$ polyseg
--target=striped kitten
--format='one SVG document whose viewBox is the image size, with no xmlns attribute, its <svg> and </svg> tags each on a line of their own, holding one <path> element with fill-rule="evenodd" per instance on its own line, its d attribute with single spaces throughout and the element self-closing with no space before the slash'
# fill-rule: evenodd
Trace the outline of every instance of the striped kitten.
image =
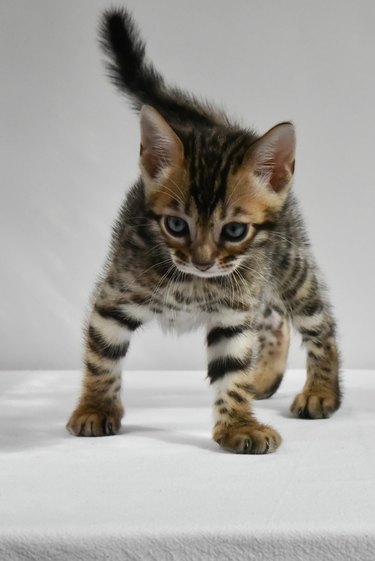
<svg viewBox="0 0 375 561">
<path fill-rule="evenodd" d="M 123 10 L 110 10 L 104 14 L 101 31 L 101 43 L 108 57 L 110 73 L 114 82 L 131 100 L 135 109 L 140 112 L 141 143 L 140 154 L 140 177 L 127 196 L 114 228 L 111 251 L 103 277 L 97 288 L 93 307 L 86 330 L 85 369 L 81 398 L 67 425 L 69 432 L 81 436 L 111 435 L 119 431 L 124 410 L 121 400 L 121 361 L 127 353 L 132 333 L 145 323 L 157 318 L 163 329 L 187 330 L 203 324 L 207 327 L 208 377 L 215 393 L 213 439 L 227 450 L 239 453 L 263 454 L 275 451 L 282 439 L 273 428 L 258 422 L 252 411 L 252 400 L 269 398 L 279 387 L 285 369 L 289 343 L 290 322 L 299 331 L 307 350 L 307 379 L 303 389 L 292 402 L 291 411 L 296 417 L 313 419 L 328 418 L 340 405 L 339 370 L 334 318 L 316 266 L 291 187 L 295 161 L 295 132 L 291 122 L 282 123 L 260 136 L 231 122 L 225 114 L 178 89 L 167 86 L 162 77 L 145 58 L 145 47 L 129 14 Z"/>
</svg>

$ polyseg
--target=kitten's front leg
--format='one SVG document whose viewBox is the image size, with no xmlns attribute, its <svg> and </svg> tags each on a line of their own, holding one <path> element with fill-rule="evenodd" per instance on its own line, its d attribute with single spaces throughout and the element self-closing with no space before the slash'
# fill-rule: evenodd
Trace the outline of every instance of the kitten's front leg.
<svg viewBox="0 0 375 561">
<path fill-rule="evenodd" d="M 124 410 L 121 398 L 121 361 L 126 354 L 128 349 L 131 335 L 143 322 L 139 314 L 133 309 L 137 307 L 97 300 L 90 317 L 86 332 L 85 349 L 85 360 L 83 386 L 78 406 L 72 414 L 66 426 L 69 432 L 78 436 L 102 436 L 115 434 L 119 431 Z"/>
<path fill-rule="evenodd" d="M 275 451 L 281 442 L 281 437 L 272 427 L 259 423 L 252 412 L 251 403 L 255 396 L 255 389 L 252 383 L 253 379 L 252 370 L 255 359 L 258 338 L 256 332 L 249 322 L 245 321 L 230 325 L 213 325 L 209 327 L 207 338 L 209 365 L 208 370 L 208 376 L 215 392 L 214 411 L 216 421 L 213 432 L 213 438 L 223 448 L 232 452 L 247 454 L 265 454 Z"/>
</svg>

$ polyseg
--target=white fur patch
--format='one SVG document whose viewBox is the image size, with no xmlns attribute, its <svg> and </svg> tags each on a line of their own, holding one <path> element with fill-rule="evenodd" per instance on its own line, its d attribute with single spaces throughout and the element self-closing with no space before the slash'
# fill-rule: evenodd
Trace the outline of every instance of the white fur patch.
<svg viewBox="0 0 375 561">
<path fill-rule="evenodd" d="M 199 313 L 194 313 L 183 311 L 166 310 L 162 313 L 155 316 L 163 331 L 167 332 L 172 331 L 181 334 L 194 330 L 203 324 L 205 320 L 205 314 Z"/>
<path fill-rule="evenodd" d="M 92 314 L 90 319 L 90 323 L 94 328 L 98 330 L 103 338 L 109 343 L 115 345 L 122 344 L 130 340 L 131 332 L 127 328 L 120 326 L 118 322 L 109 318 L 105 318 L 101 316 L 94 310 Z"/>
<path fill-rule="evenodd" d="M 243 312 L 237 311 L 230 309 L 224 309 L 217 313 L 211 313 L 209 319 L 209 329 L 216 327 L 230 327 L 240 325 L 246 322 L 249 318 L 249 312 Z"/>
<path fill-rule="evenodd" d="M 246 358 L 256 341 L 256 337 L 254 333 L 249 330 L 234 337 L 221 339 L 218 343 L 209 347 L 208 352 L 209 361 L 228 356 L 240 359 Z"/>
<path fill-rule="evenodd" d="M 319 313 L 312 316 L 306 316 L 302 315 L 300 316 L 296 316 L 292 319 L 297 329 L 301 328 L 308 329 L 315 329 L 320 327 L 324 321 L 324 317 L 322 313 Z"/>
<path fill-rule="evenodd" d="M 137 304 L 124 304 L 118 307 L 124 314 L 128 315 L 132 318 L 143 323 L 147 323 L 153 318 L 153 314 L 149 309 L 144 306 L 141 306 Z"/>
</svg>

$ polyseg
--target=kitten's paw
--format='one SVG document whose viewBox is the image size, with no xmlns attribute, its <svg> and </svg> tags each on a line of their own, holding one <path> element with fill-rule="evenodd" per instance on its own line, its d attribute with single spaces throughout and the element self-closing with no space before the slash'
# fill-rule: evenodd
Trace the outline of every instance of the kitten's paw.
<svg viewBox="0 0 375 561">
<path fill-rule="evenodd" d="M 236 425 L 229 426 L 219 422 L 214 429 L 213 438 L 222 448 L 231 452 L 243 454 L 267 454 L 275 451 L 281 443 L 281 435 L 271 427 L 266 425 L 256 424 L 243 425 L 235 426 Z"/>
<path fill-rule="evenodd" d="M 92 408 L 78 407 L 71 416 L 66 426 L 67 430 L 72 434 L 78 436 L 107 436 L 116 434 L 120 430 L 121 424 L 121 419 L 123 415 L 123 410 L 122 405 L 116 405 L 107 410 L 95 410 Z"/>
<path fill-rule="evenodd" d="M 340 401 L 335 392 L 331 392 L 315 390 L 306 390 L 296 396 L 289 410 L 297 417 L 304 419 L 322 419 L 329 418 L 339 407 Z"/>
</svg>

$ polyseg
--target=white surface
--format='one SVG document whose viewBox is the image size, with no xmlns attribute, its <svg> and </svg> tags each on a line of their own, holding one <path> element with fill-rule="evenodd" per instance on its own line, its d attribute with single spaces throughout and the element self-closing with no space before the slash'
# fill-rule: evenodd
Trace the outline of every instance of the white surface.
<svg viewBox="0 0 375 561">
<path fill-rule="evenodd" d="M 33 559 L 65 561 L 80 560 L 215 560 L 356 561 L 372 561 L 375 557 L 375 371 L 352 371 L 345 374 L 345 400 L 342 409 L 330 420 L 309 421 L 289 418 L 288 408 L 294 394 L 303 385 L 304 373 L 294 371 L 288 373 L 278 393 L 272 399 L 255 404 L 258 418 L 278 428 L 285 440 L 278 452 L 268 456 L 243 456 L 226 453 L 210 440 L 211 420 L 210 395 L 201 372 L 132 372 L 125 375 L 127 413 L 122 435 L 102 438 L 77 438 L 67 434 L 63 427 L 77 396 L 79 374 L 72 372 L 0 372 L 0 559 L 6 561 Z"/>
<path fill-rule="evenodd" d="M 1 69 L 0 138 L 0 244 L 1 266 L 0 317 L 0 369 L 78 369 L 81 363 L 81 327 L 88 297 L 106 254 L 111 226 L 125 191 L 137 175 L 138 123 L 125 102 L 105 77 L 96 35 L 99 13 L 111 4 L 108 0 L 16 0 L 0 2 L 0 65 Z M 373 163 L 375 119 L 374 103 L 375 3 L 371 0 L 259 1 L 231 0 L 158 0 L 156 9 L 154 0 L 126 0 L 149 44 L 150 57 L 170 81 L 225 105 L 229 112 L 261 132 L 283 120 L 293 119 L 297 130 L 296 185 L 318 260 L 327 277 L 338 316 L 346 367 L 375 368 L 373 341 L 374 298 L 370 298 L 375 274 L 373 213 L 375 198 Z M 128 369 L 205 369 L 203 336 L 196 333 L 175 341 L 165 339 L 156 328 L 135 339 L 126 363 Z M 290 367 L 303 367 L 306 360 L 296 345 L 291 354 Z"/>
</svg>

